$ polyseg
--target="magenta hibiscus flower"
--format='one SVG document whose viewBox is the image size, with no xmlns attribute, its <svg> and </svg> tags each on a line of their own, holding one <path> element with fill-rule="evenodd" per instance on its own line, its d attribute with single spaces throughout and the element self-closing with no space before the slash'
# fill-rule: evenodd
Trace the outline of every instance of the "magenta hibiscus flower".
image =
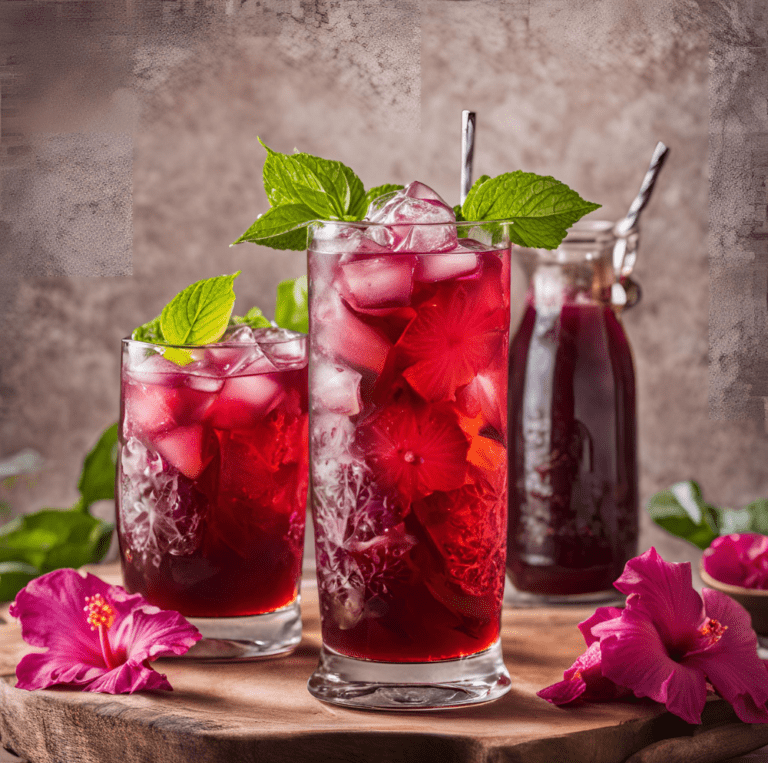
<svg viewBox="0 0 768 763">
<path fill-rule="evenodd" d="M 768 536 L 754 533 L 744 533 L 740 534 L 731 534 L 714 539 L 709 548 L 704 551 L 702 558 L 702 564 L 705 572 L 713 578 L 724 583 L 747 588 L 768 590 Z"/>
<path fill-rule="evenodd" d="M 700 723 L 707 692 L 707 681 L 733 706 L 739 718 L 748 723 L 768 723 L 768 673 L 757 655 L 757 640 L 747 611 L 728 596 L 717 591 L 705 589 L 701 598 L 692 588 L 691 565 L 666 563 L 652 547 L 648 552 L 629 561 L 614 586 L 628 596 L 626 609 L 599 608 L 593 616 L 579 626 L 589 648 L 564 675 L 564 680 L 539 692 L 539 696 L 555 704 L 566 704 L 576 699 L 610 699 L 630 692 L 665 704 L 668 710 L 690 723 Z"/>
<path fill-rule="evenodd" d="M 20 620 L 24 640 L 33 646 L 47 647 L 47 651 L 25 655 L 17 666 L 17 688 L 32 690 L 57 685 L 113 694 L 172 688 L 166 677 L 153 670 L 148 663 L 158 657 L 185 653 L 202 635 L 177 612 L 161 610 L 151 605 L 139 594 L 129 594 L 121 587 L 109 585 L 90 573 L 83 575 L 72 569 L 59 569 L 35 579 L 19 592 L 9 612 Z"/>
</svg>

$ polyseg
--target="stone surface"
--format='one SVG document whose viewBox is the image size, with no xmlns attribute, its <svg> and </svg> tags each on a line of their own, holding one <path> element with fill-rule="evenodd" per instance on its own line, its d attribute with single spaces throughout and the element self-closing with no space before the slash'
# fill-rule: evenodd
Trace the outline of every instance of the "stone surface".
<svg viewBox="0 0 768 763">
<path fill-rule="evenodd" d="M 635 351 L 639 396 L 642 501 L 676 480 L 697 477 L 711 502 L 739 506 L 768 493 L 768 436 L 765 429 L 765 263 L 761 233 L 766 208 L 760 168 L 765 164 L 764 4 L 756 0 L 603 0 L 596 2 L 505 0 L 406 0 L 350 3 L 339 0 L 176 0 L 109 3 L 25 0 L 1 6 L 0 31 L 6 53 L 0 64 L 3 207 L 0 224 L 0 458 L 29 445 L 44 454 L 48 465 L 37 475 L 0 488 L 15 513 L 74 502 L 81 459 L 101 430 L 118 417 L 119 340 L 192 280 L 240 269 L 238 311 L 257 303 L 271 313 L 277 281 L 303 273 L 304 254 L 228 244 L 267 208 L 259 174 L 264 155 L 256 135 L 280 151 L 299 149 L 341 160 L 357 170 L 366 185 L 421 179 L 455 202 L 458 195 L 460 109 L 479 112 L 475 175 L 520 169 L 554 175 L 605 207 L 595 215 L 616 218 L 627 209 L 658 139 L 673 149 L 642 223 L 642 242 L 636 270 L 644 298 L 624 319 Z M 643 547 L 655 543 L 673 558 L 682 549 L 644 521 Z M 72 152 L 51 166 L 51 150 L 70 146 Z M 51 195 L 55 178 L 64 184 L 60 200 Z M 83 179 L 75 191 L 66 183 L 78 174 Z"/>
</svg>

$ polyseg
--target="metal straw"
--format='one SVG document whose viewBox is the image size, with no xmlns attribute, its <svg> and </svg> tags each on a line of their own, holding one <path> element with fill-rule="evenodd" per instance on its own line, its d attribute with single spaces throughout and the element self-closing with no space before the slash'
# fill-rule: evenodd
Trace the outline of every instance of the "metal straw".
<svg viewBox="0 0 768 763">
<path fill-rule="evenodd" d="M 648 203 L 659 173 L 669 153 L 670 149 L 662 142 L 658 142 L 653 153 L 649 167 L 643 179 L 640 190 L 631 205 L 625 217 L 614 225 L 613 231 L 618 240 L 615 245 L 613 255 L 614 270 L 617 278 L 629 276 L 634 265 L 634 252 L 631 261 L 625 262 L 627 250 L 627 240 L 630 235 L 637 233 L 636 227 L 641 213 Z"/>
<path fill-rule="evenodd" d="M 461 148 L 462 152 L 461 177 L 460 203 L 463 204 L 468 194 L 472 184 L 473 161 L 476 113 L 468 110 L 462 110 L 462 144 Z"/>
</svg>

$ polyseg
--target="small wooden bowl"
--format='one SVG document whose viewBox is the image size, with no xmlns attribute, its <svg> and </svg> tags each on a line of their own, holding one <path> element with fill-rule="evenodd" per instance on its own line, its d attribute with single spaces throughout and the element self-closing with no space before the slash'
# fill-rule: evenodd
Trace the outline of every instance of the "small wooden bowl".
<svg viewBox="0 0 768 763">
<path fill-rule="evenodd" d="M 722 592 L 728 595 L 743 606 L 750 613 L 753 628 L 758 635 L 768 636 L 768 590 L 745 588 L 725 583 L 715 579 L 705 572 L 702 565 L 700 565 L 700 573 L 703 583 L 708 587 Z"/>
</svg>

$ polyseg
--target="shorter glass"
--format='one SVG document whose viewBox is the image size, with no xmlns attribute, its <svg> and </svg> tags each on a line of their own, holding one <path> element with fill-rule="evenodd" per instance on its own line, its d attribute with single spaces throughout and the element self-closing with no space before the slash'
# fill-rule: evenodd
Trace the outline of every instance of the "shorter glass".
<svg viewBox="0 0 768 763">
<path fill-rule="evenodd" d="M 142 594 L 151 604 L 183 613 L 205 636 L 185 656 L 200 659 L 252 659 L 290 652 L 301 640 L 300 593 L 308 476 L 307 438 L 308 424 L 306 336 L 282 329 L 238 327 L 225 341 L 212 345 L 175 348 L 170 352 L 188 362 L 184 366 L 162 356 L 169 348 L 123 339 L 117 490 L 117 524 L 124 582 L 127 591 Z"/>
</svg>

